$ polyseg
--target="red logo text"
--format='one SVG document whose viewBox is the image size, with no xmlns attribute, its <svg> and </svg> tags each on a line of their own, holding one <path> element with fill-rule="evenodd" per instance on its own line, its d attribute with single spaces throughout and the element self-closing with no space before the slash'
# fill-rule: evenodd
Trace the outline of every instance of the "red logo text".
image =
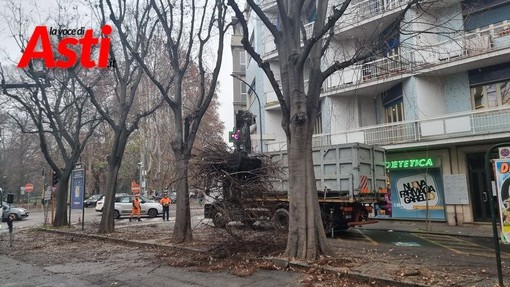
<svg viewBox="0 0 510 287">
<path fill-rule="evenodd" d="M 55 60 L 52 49 L 51 40 L 46 26 L 37 26 L 27 44 L 27 46 L 17 66 L 19 68 L 24 68 L 28 66 L 29 62 L 33 59 L 39 59 L 43 60 L 47 68 L 69 68 L 77 63 L 79 55 L 73 47 L 81 46 L 80 64 L 86 68 L 91 68 L 95 67 L 102 68 L 106 68 L 113 65 L 109 59 L 110 39 L 106 37 L 98 38 L 93 37 L 93 29 L 87 29 L 81 38 L 70 37 L 62 38 L 58 44 L 58 53 L 62 56 Z M 81 29 L 58 29 L 59 35 L 79 35 Z M 91 54 L 93 47 L 99 45 L 99 54 L 97 63 L 91 59 Z M 104 25 L 101 30 L 103 35 L 107 36 L 112 32 L 112 28 L 108 25 Z M 40 41 L 40 49 L 36 50 L 37 45 Z M 55 30 L 50 28 L 53 36 Z"/>
</svg>

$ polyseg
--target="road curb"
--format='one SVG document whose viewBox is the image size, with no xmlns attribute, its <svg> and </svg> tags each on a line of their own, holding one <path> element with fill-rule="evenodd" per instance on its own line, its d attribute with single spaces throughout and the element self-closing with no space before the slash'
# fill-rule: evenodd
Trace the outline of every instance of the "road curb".
<svg viewBox="0 0 510 287">
<path fill-rule="evenodd" d="M 270 260 L 272 263 L 281 268 L 285 268 L 292 267 L 298 269 L 309 269 L 314 268 L 319 269 L 325 273 L 337 275 L 335 276 L 339 277 L 343 276 L 362 281 L 364 281 L 369 284 L 373 284 L 375 282 L 385 284 L 391 284 L 391 286 L 408 287 L 430 287 L 430 285 L 422 284 L 417 283 L 404 280 L 396 280 L 388 277 L 372 276 L 359 272 L 351 270 L 348 268 L 340 268 L 326 267 L 314 265 L 311 265 L 305 262 L 296 260 L 289 260 L 284 258 L 274 257 L 268 257 L 259 259 L 263 260 Z"/>
<path fill-rule="evenodd" d="M 115 243 L 124 244 L 133 246 L 138 247 L 148 247 L 158 249 L 162 248 L 171 249 L 176 249 L 189 252 L 208 252 L 210 249 L 201 249 L 189 247 L 184 247 L 171 244 L 167 245 L 138 241 L 121 239 L 113 238 L 106 236 L 92 234 L 78 233 L 65 231 L 61 230 L 42 228 L 38 228 L 38 230 L 46 232 L 60 234 L 64 235 L 81 237 L 93 239 L 103 240 Z"/>
</svg>

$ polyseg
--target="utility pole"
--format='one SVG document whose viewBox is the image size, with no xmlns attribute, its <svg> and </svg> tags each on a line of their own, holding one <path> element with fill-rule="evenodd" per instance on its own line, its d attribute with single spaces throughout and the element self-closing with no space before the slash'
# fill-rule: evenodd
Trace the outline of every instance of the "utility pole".
<svg viewBox="0 0 510 287">
<path fill-rule="evenodd" d="M 148 192 L 146 178 L 146 168 L 145 164 L 146 158 L 146 140 L 142 140 L 141 155 L 141 160 L 139 164 L 138 164 L 140 169 L 139 172 L 140 191 L 142 195 L 146 197 L 148 196 Z"/>
</svg>

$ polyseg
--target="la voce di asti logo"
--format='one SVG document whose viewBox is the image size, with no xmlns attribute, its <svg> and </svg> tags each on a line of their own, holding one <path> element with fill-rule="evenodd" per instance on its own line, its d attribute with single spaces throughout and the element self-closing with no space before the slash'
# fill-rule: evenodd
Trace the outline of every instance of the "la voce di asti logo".
<svg viewBox="0 0 510 287">
<path fill-rule="evenodd" d="M 110 25 L 104 25 L 101 29 L 103 37 L 98 38 L 94 37 L 92 28 L 85 30 L 84 27 L 77 29 L 67 29 L 61 28 L 57 29 L 50 27 L 50 32 L 46 26 L 37 26 L 28 42 L 21 58 L 17 66 L 19 68 L 26 68 L 32 59 L 41 59 L 47 68 L 69 68 L 76 64 L 79 56 L 80 64 L 86 68 L 106 68 L 115 66 L 115 60 L 109 58 L 110 44 L 110 38 L 106 37 L 113 31 Z M 61 57 L 55 59 L 52 48 L 52 41 L 50 35 L 68 36 L 61 39 L 58 45 L 57 50 Z M 99 46 L 99 54 L 97 62 L 90 57 L 94 46 Z M 78 50 L 81 50 L 81 55 L 78 55 Z M 40 48 L 36 49 L 39 42 Z M 82 49 L 77 49 L 80 45 Z"/>
</svg>

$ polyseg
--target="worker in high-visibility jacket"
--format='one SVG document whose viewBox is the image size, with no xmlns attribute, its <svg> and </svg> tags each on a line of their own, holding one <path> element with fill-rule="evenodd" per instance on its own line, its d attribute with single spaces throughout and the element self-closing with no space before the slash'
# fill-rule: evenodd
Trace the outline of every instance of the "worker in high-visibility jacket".
<svg viewBox="0 0 510 287">
<path fill-rule="evenodd" d="M 131 215 L 129 221 L 131 221 L 134 215 L 137 214 L 138 218 L 138 221 L 141 221 L 141 205 L 140 201 L 139 196 L 138 194 L 135 194 L 132 204 L 132 210 Z"/>
<path fill-rule="evenodd" d="M 172 201 L 168 196 L 168 194 L 169 193 L 165 192 L 160 200 L 160 202 L 163 207 L 163 221 L 169 221 L 169 208 Z"/>
</svg>

